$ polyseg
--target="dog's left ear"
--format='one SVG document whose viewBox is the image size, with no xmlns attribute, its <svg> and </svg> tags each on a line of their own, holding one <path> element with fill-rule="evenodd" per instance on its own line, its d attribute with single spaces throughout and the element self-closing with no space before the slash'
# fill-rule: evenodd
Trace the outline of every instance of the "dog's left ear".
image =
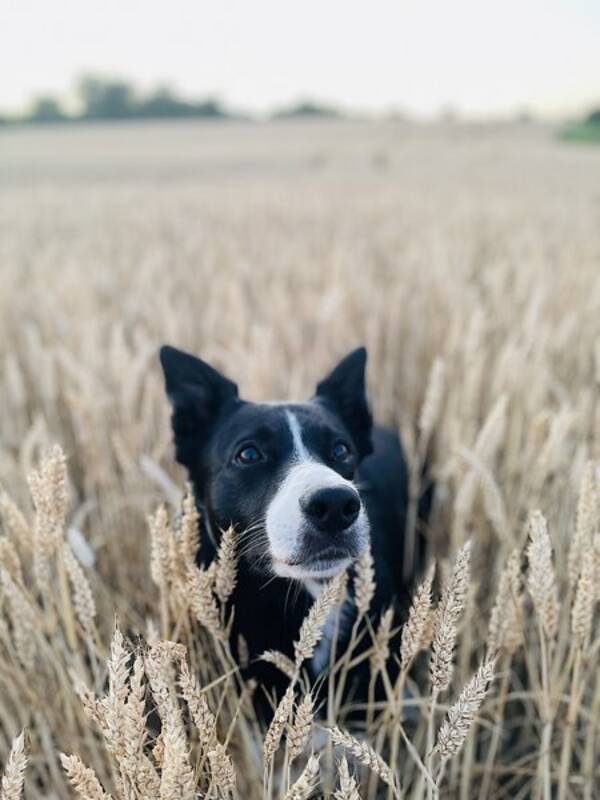
<svg viewBox="0 0 600 800">
<path fill-rule="evenodd" d="M 367 356 L 367 350 L 363 347 L 359 347 L 344 358 L 325 379 L 318 383 L 316 394 L 314 399 L 327 405 L 339 415 L 351 434 L 357 447 L 360 459 L 370 454 L 373 450 L 371 438 L 372 426 L 372 418 L 368 405 L 365 384 L 365 371 Z"/>
<path fill-rule="evenodd" d="M 173 409 L 172 420 L 177 460 L 191 470 L 197 469 L 198 455 L 209 439 L 216 421 L 220 414 L 238 399 L 238 388 L 235 384 L 204 361 L 180 350 L 169 346 L 163 346 L 160 350 L 160 360 L 164 371 L 166 391 Z"/>
</svg>

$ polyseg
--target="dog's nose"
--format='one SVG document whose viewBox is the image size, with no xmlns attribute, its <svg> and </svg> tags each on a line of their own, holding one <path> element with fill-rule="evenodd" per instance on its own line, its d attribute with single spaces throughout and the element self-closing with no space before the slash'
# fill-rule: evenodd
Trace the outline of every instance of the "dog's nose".
<svg viewBox="0 0 600 800">
<path fill-rule="evenodd" d="M 301 501 L 301 507 L 305 514 L 312 522 L 319 531 L 333 533 L 345 530 L 357 519 L 361 506 L 359 497 L 356 491 L 350 487 L 343 486 L 339 487 L 328 487 L 317 490 Z"/>
</svg>

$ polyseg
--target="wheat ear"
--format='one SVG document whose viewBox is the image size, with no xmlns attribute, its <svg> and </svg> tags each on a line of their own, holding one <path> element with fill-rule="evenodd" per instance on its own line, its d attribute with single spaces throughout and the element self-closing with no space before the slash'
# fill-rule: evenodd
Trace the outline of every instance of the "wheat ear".
<svg viewBox="0 0 600 800">
<path fill-rule="evenodd" d="M 112 800 L 111 795 L 107 794 L 102 787 L 94 771 L 85 765 L 77 755 L 67 755 L 61 752 L 60 757 L 61 763 L 70 783 L 83 800 Z"/>
<path fill-rule="evenodd" d="M 462 746 L 494 676 L 494 662 L 490 660 L 484 662 L 463 689 L 457 701 L 450 709 L 439 731 L 437 742 L 437 749 L 443 762 L 456 755 Z"/>
<path fill-rule="evenodd" d="M 311 755 L 304 769 L 298 778 L 284 796 L 284 800 L 306 800 L 314 793 L 318 786 L 319 768 L 319 757 L 316 755 Z"/>
<path fill-rule="evenodd" d="M 379 754 L 369 745 L 365 742 L 360 741 L 348 733 L 341 730 L 336 726 L 329 730 L 334 745 L 342 747 L 353 755 L 358 761 L 366 766 L 379 776 L 383 782 L 394 789 L 394 793 L 396 793 L 395 785 L 392 771 Z"/>
<path fill-rule="evenodd" d="M 361 800 L 358 785 L 355 779 L 350 773 L 347 760 L 344 756 L 340 761 L 338 767 L 339 788 L 333 794 L 334 800 Z"/>
<path fill-rule="evenodd" d="M 24 782 L 25 772 L 28 760 L 25 747 L 24 732 L 21 732 L 13 741 L 10 753 L 5 767 L 5 771 L 1 783 L 0 800 L 20 800 L 22 796 Z"/>
</svg>

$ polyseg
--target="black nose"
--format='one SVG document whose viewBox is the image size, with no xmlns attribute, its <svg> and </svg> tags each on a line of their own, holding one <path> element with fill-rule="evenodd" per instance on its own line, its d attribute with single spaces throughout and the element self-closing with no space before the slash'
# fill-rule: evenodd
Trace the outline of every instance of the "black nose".
<svg viewBox="0 0 600 800">
<path fill-rule="evenodd" d="M 301 501 L 302 510 L 319 531 L 333 533 L 345 530 L 356 520 L 360 511 L 360 500 L 356 491 L 350 487 L 328 487 L 317 490 Z"/>
</svg>

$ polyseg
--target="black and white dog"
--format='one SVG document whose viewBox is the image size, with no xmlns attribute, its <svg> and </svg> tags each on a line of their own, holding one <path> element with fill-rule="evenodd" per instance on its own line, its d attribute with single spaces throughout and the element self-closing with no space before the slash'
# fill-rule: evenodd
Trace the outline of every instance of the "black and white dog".
<svg viewBox="0 0 600 800">
<path fill-rule="evenodd" d="M 272 665 L 256 660 L 265 650 L 277 649 L 291 656 L 303 618 L 324 581 L 350 566 L 370 542 L 374 560 L 377 590 L 370 612 L 377 614 L 392 602 L 401 610 L 409 587 L 403 579 L 404 529 L 408 497 L 407 467 L 400 442 L 394 430 L 373 426 L 365 389 L 366 349 L 358 348 L 344 359 L 317 387 L 314 397 L 303 403 L 253 403 L 239 399 L 237 386 L 205 362 L 167 345 L 159 351 L 171 406 L 177 460 L 187 468 L 201 513 L 203 532 L 199 560 L 206 564 L 214 558 L 221 531 L 232 525 L 239 534 L 238 580 L 233 599 L 236 609 L 231 643 L 235 651 L 238 634 L 242 634 L 254 659 L 249 672 L 268 686 L 277 686 L 279 673 Z M 326 662 L 315 658 L 312 669 L 318 673 Z"/>
</svg>

